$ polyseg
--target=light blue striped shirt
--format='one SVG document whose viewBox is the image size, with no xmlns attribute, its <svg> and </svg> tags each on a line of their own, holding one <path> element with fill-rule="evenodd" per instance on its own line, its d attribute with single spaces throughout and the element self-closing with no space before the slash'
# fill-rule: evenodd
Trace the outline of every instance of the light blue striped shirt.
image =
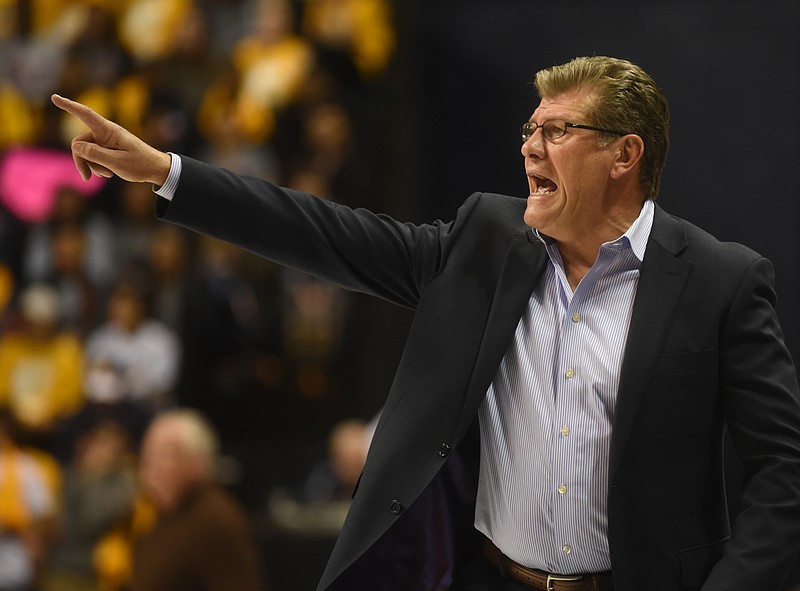
<svg viewBox="0 0 800 591">
<path fill-rule="evenodd" d="M 179 155 L 169 152 L 168 152 L 171 158 L 170 170 L 163 186 L 154 186 L 153 189 L 156 194 L 168 200 L 172 200 L 177 189 L 182 170 L 182 161 Z"/>
<path fill-rule="evenodd" d="M 574 291 L 570 288 L 556 242 L 542 237 L 551 260 L 522 317 L 479 412 L 481 435 L 481 462 L 475 526 L 512 559 L 524 565 L 559 574 L 570 574 L 605 571 L 611 568 L 607 538 L 607 498 L 610 439 L 621 366 L 643 256 L 653 223 L 654 203 L 647 200 L 634 224 L 619 239 L 601 245 L 596 261 Z"/>
</svg>

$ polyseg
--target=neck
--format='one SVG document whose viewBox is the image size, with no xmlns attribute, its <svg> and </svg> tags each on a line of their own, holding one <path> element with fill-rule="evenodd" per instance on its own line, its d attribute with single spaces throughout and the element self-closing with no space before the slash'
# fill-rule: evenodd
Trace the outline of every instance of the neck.
<svg viewBox="0 0 800 591">
<path fill-rule="evenodd" d="M 567 279 L 572 290 L 575 291 L 579 283 L 588 272 L 594 263 L 599 249 L 599 245 L 592 251 L 586 251 L 574 250 L 568 245 L 559 242 L 559 250 Z"/>
<path fill-rule="evenodd" d="M 572 239 L 562 240 L 557 240 L 566 275 L 571 288 L 575 290 L 580 282 L 596 261 L 599 250 L 604 243 L 616 240 L 630 228 L 641 212 L 642 202 L 635 207 L 611 213 L 599 223 L 591 225 L 591 229 L 576 233 Z"/>
</svg>

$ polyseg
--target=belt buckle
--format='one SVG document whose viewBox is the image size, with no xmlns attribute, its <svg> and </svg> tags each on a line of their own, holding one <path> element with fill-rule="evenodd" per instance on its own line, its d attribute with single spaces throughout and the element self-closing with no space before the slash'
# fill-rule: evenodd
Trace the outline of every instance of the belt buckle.
<svg viewBox="0 0 800 591">
<path fill-rule="evenodd" d="M 558 582 L 573 582 L 581 580 L 583 578 L 581 575 L 575 576 L 559 576 L 548 574 L 546 581 L 546 591 L 554 591 L 553 583 Z"/>
</svg>

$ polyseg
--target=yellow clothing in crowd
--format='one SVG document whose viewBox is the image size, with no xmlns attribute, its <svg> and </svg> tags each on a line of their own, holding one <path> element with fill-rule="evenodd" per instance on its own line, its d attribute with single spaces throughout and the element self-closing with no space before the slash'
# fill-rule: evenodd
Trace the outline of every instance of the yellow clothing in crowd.
<svg viewBox="0 0 800 591">
<path fill-rule="evenodd" d="M 117 591 L 125 588 L 131 579 L 133 567 L 133 548 L 137 540 L 144 534 L 151 530 L 157 519 L 157 513 L 154 505 L 141 493 L 135 500 L 132 514 L 129 519 L 116 527 L 101 539 L 94 551 L 93 560 L 98 579 L 100 591 Z"/>
<path fill-rule="evenodd" d="M 274 112 L 288 105 L 295 99 L 302 84 L 306 80 L 312 63 L 313 55 L 309 44 L 300 37 L 288 35 L 274 43 L 264 44 L 253 38 L 246 38 L 239 42 L 233 51 L 233 62 L 239 78 L 238 95 L 236 101 L 236 111 L 240 129 L 247 138 L 256 143 L 266 141 L 272 134 L 274 123 Z"/>
<path fill-rule="evenodd" d="M 12 444 L 0 444 L 0 531 L 24 532 L 30 529 L 41 516 L 31 511 L 25 492 L 29 486 L 24 480 L 31 477 L 30 471 L 40 485 L 46 489 L 48 498 L 55 499 L 59 492 L 61 484 L 61 471 L 56 461 L 46 453 L 35 449 L 21 449 Z"/>
<path fill-rule="evenodd" d="M 37 112 L 32 108 L 20 91 L 11 84 L 0 80 L 0 150 L 14 146 L 32 144 L 39 131 L 39 120 Z"/>
<path fill-rule="evenodd" d="M 67 415 L 77 409 L 82 400 L 82 379 L 83 349 L 78 339 L 70 334 L 60 334 L 46 340 L 39 340 L 23 334 L 8 334 L 0 343 L 0 407 L 8 407 L 23 426 L 35 430 L 47 430 L 57 418 Z"/>
<path fill-rule="evenodd" d="M 136 59 L 146 62 L 156 60 L 164 57 L 172 51 L 175 38 L 175 32 L 183 20 L 189 13 L 193 5 L 192 0 L 129 0 L 127 9 L 122 16 L 120 24 L 120 38 L 123 44 Z"/>
<path fill-rule="evenodd" d="M 395 48 L 395 36 L 390 7 L 386 0 L 310 0 L 306 5 L 302 26 L 304 34 L 322 44 L 349 51 L 359 71 L 366 76 L 374 75 L 384 69 Z"/>
</svg>

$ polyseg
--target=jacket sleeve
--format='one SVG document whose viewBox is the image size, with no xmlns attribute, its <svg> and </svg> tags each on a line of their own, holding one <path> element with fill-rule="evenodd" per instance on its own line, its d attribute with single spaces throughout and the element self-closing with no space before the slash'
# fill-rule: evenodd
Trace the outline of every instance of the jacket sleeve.
<svg viewBox="0 0 800 591">
<path fill-rule="evenodd" d="M 800 545 L 800 404 L 796 374 L 792 359 L 784 344 L 774 307 L 773 267 L 765 258 L 755 260 L 741 282 L 720 335 L 720 382 L 723 410 L 728 430 L 744 469 L 741 498 L 741 510 L 733 523 L 732 534 L 722 558 L 715 566 L 703 587 L 704 591 L 726 591 L 754 589 L 780 589 Z"/>
<path fill-rule="evenodd" d="M 237 245 L 280 264 L 286 265 L 336 283 L 348 289 L 372 294 L 397 304 L 412 308 L 416 306 L 423 286 L 438 273 L 454 240 L 455 222 L 418 225 L 398 222 L 386 215 L 376 214 L 365 209 L 354 209 L 304 193 L 280 187 L 262 179 L 242 177 L 183 156 L 183 168 L 176 194 L 172 201 L 158 199 L 157 217 Z M 469 217 L 475 198 L 463 205 L 458 217 Z"/>
</svg>

